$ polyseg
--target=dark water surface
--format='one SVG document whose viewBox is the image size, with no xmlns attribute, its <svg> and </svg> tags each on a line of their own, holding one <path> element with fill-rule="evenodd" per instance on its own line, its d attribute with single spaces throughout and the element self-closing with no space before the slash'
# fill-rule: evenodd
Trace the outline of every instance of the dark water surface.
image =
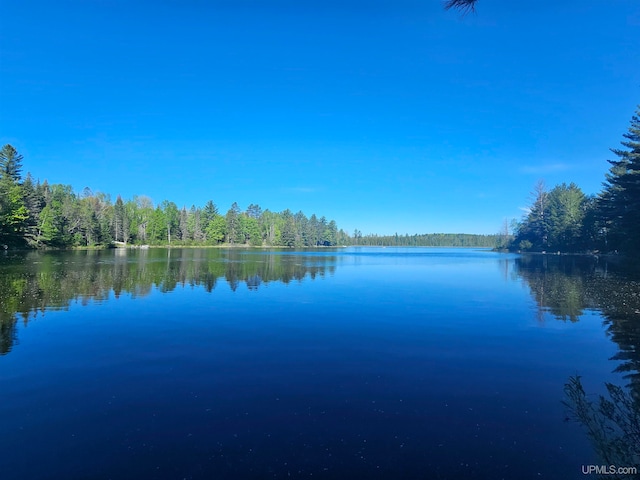
<svg viewBox="0 0 640 480">
<path fill-rule="evenodd" d="M 469 249 L 348 248 L 297 252 L 282 250 L 161 249 L 17 254 L 0 257 L 0 475 L 1 479 L 197 479 L 288 478 L 563 479 L 584 478 L 581 466 L 600 463 L 582 426 L 568 419 L 562 389 L 570 376 L 580 374 L 589 393 L 603 394 L 605 381 L 639 391 L 637 351 L 640 309 L 638 282 L 602 260 L 567 257 L 522 257 Z"/>
</svg>

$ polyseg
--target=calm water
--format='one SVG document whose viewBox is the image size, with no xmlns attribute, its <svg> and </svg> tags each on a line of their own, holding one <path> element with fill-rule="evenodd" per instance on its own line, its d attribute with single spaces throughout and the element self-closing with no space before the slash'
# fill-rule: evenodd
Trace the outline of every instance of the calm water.
<svg viewBox="0 0 640 480">
<path fill-rule="evenodd" d="M 0 468 L 2 479 L 192 479 L 292 478 L 562 479 L 585 478 L 580 467 L 599 462 L 582 426 L 568 419 L 562 389 L 570 376 L 580 374 L 589 393 L 602 394 L 608 381 L 638 392 L 640 298 L 636 279 L 601 260 L 572 257 L 521 257 L 468 249 L 347 249 L 295 252 L 290 251 L 173 249 L 7 255 L 0 257 Z"/>
</svg>

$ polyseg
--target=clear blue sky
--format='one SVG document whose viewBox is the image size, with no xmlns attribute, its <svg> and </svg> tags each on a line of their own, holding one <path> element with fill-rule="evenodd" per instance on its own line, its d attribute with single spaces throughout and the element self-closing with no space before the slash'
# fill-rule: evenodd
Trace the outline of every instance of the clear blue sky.
<svg viewBox="0 0 640 480">
<path fill-rule="evenodd" d="M 0 144 L 11 143 L 24 155 L 24 169 L 40 179 L 122 196 L 147 195 L 157 203 L 167 199 L 188 207 L 213 200 L 224 213 L 235 200 L 243 210 L 251 202 L 276 211 L 288 208 L 327 216 L 350 233 L 357 227 L 364 233 L 496 232 L 504 218 L 520 217 L 535 182 L 543 177 L 549 186 L 575 180 L 587 194 L 599 191 L 612 147 L 617 147 L 640 100 L 640 2 L 636 0 L 479 0 L 477 13 L 465 16 L 443 10 L 440 0 L 274 0 L 56 1 L 3 0 L 0 36 Z"/>
</svg>

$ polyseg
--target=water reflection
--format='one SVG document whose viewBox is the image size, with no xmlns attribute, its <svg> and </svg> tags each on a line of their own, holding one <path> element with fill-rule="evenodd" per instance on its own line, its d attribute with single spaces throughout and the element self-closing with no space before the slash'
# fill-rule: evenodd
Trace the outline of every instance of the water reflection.
<svg viewBox="0 0 640 480">
<path fill-rule="evenodd" d="M 114 251 L 87 251 L 43 253 L 34 252 L 3 258 L 0 267 L 0 354 L 7 354 L 18 341 L 16 326 L 19 317 L 25 324 L 38 312 L 67 307 L 72 302 L 104 301 L 112 291 L 116 298 L 125 293 L 134 297 L 146 297 L 155 287 L 164 293 L 173 291 L 177 286 L 200 286 L 211 293 L 222 279 L 235 292 L 243 283 L 252 291 L 274 281 L 287 283 L 334 273 L 336 258 L 325 249 L 325 255 L 309 257 L 306 252 L 284 255 L 263 251 L 208 249 L 164 249 L 134 250 L 118 249 Z"/>
<path fill-rule="evenodd" d="M 623 262 L 591 257 L 540 255 L 518 257 L 515 262 L 515 270 L 518 276 L 524 279 L 538 307 L 539 317 L 542 321 L 546 312 L 551 313 L 557 320 L 577 322 L 586 310 L 597 310 L 603 315 L 606 332 L 619 347 L 619 352 L 611 359 L 620 362 L 614 370 L 622 374 L 628 380 L 635 396 L 640 397 L 640 281 L 637 271 L 629 270 Z"/>
<path fill-rule="evenodd" d="M 583 387 L 579 376 L 573 376 L 565 385 L 565 403 L 574 419 L 582 424 L 591 442 L 598 457 L 603 465 L 610 466 L 607 478 L 622 479 L 638 478 L 637 475 L 640 470 L 640 400 L 635 398 L 621 387 L 610 383 L 606 383 L 607 396 L 600 395 L 596 401 L 592 401 Z"/>
<path fill-rule="evenodd" d="M 576 425 L 562 423 L 562 384 L 575 371 L 599 382 L 615 366 L 631 384 L 614 390 L 609 405 L 627 409 L 630 419 L 638 418 L 638 277 L 613 262 L 578 257 L 501 255 L 467 250 L 367 249 L 311 252 L 244 250 L 153 249 L 145 251 L 63 252 L 5 257 L 0 262 L 1 350 L 8 353 L 20 334 L 24 345 L 6 358 L 3 406 L 7 444 L 22 452 L 34 448 L 51 454 L 38 468 L 17 456 L 12 466 L 26 472 L 52 464 L 59 478 L 86 478 L 80 472 L 104 471 L 104 478 L 134 478 L 117 474 L 130 466 L 120 444 L 148 455 L 150 465 L 138 464 L 137 478 L 145 478 L 160 465 L 173 469 L 156 478 L 184 478 L 193 464 L 219 478 L 246 478 L 245 466 L 274 468 L 274 476 L 286 477 L 291 460 L 311 474 L 335 468 L 335 478 L 576 478 L 580 461 L 594 458 Z M 74 309 L 57 325 L 45 321 L 26 332 L 17 324 L 46 309 L 113 299 L 114 295 L 127 297 L 92 309 Z M 634 444 L 633 431 L 620 427 L 617 435 L 589 434 L 598 452 L 609 452 L 608 445 Z M 561 328 L 530 328 L 528 290 L 536 303 L 539 318 Z M 619 348 L 604 340 L 598 324 L 582 320 L 591 308 L 601 312 L 607 333 Z M 572 404 L 592 417 L 600 413 L 583 401 L 595 398 L 576 389 Z M 75 476 L 60 473 L 70 463 L 60 459 L 86 457 Z M 596 345 L 608 353 L 597 359 L 583 355 L 585 345 Z M 266 287 L 271 282 L 306 281 L 300 289 Z M 341 267 L 331 282 L 310 282 L 316 277 L 333 273 L 337 264 Z M 88 310 L 104 314 L 103 321 L 86 321 Z M 632 463 L 631 456 L 600 455 Z M 108 334 L 111 348 L 96 348 Z M 615 431 L 616 425 L 602 422 L 604 432 Z M 62 345 L 48 335 L 54 328 Z M 128 300 L 149 295 L 145 302 Z M 36 442 L 56 445 L 51 450 Z M 583 331 L 598 338 L 582 338 Z"/>
<path fill-rule="evenodd" d="M 620 373 L 628 382 L 627 389 L 606 382 L 607 395 L 601 395 L 594 399 L 583 387 L 579 376 L 570 377 L 565 386 L 565 403 L 572 417 L 582 425 L 603 465 L 621 467 L 637 467 L 636 471 L 620 473 L 608 472 L 607 478 L 624 479 L 637 478 L 637 473 L 640 469 L 640 285 L 637 274 L 621 262 L 587 257 L 537 255 L 518 258 L 515 263 L 517 274 L 525 280 L 538 307 L 538 316 L 542 321 L 546 312 L 551 313 L 557 320 L 577 322 L 587 309 L 596 309 L 603 315 L 606 334 L 618 345 L 619 351 L 610 359 L 617 363 L 614 372 Z"/>
</svg>

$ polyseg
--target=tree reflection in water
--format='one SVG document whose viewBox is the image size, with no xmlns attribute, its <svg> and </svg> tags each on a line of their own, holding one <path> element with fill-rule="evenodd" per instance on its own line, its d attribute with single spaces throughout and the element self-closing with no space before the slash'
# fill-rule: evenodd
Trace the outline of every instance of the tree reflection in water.
<svg viewBox="0 0 640 480">
<path fill-rule="evenodd" d="M 634 466 L 640 471 L 640 284 L 637 269 L 633 269 L 618 259 L 603 259 L 575 256 L 529 255 L 516 259 L 516 273 L 525 280 L 538 307 L 539 318 L 543 318 L 545 312 L 550 312 L 557 320 L 577 322 L 586 309 L 598 310 L 603 315 L 605 331 L 620 349 L 610 360 L 619 362 L 613 371 L 621 374 L 629 382 L 624 388 L 606 382 L 608 397 L 598 396 L 597 401 L 591 401 L 584 390 L 579 376 L 569 378 L 565 386 L 565 404 L 569 409 L 572 417 L 583 425 L 603 465 L 614 465 L 619 467 Z M 606 478 L 626 479 L 637 478 L 637 474 L 607 474 Z"/>
<path fill-rule="evenodd" d="M 332 255 L 309 256 L 305 253 L 275 252 L 268 254 L 258 251 L 215 249 L 163 249 L 133 250 L 119 249 L 115 251 L 82 251 L 41 253 L 31 252 L 3 258 L 0 269 L 0 355 L 8 353 L 17 342 L 17 322 L 21 319 L 25 324 L 39 312 L 44 313 L 46 309 L 66 308 L 73 302 L 85 303 L 107 299 L 112 291 L 116 299 L 124 293 L 136 297 L 147 296 L 155 287 L 163 292 L 171 292 L 179 286 L 201 287 L 211 293 L 222 278 L 234 292 L 243 283 L 252 291 L 273 281 L 285 283 L 321 276 L 335 271 L 336 256 Z"/>
<path fill-rule="evenodd" d="M 58 252 L 44 254 L 35 252 L 3 257 L 0 267 L 0 353 L 7 354 L 17 342 L 17 321 L 26 323 L 38 313 L 51 308 L 66 308 L 73 302 L 88 303 L 126 294 L 132 297 L 142 297 L 156 290 L 167 292 L 185 286 L 200 287 L 211 293 L 221 284 L 227 284 L 234 291 L 243 285 L 250 290 L 262 288 L 270 282 L 302 281 L 333 273 L 339 256 L 324 248 L 322 255 L 287 251 L 272 252 L 212 249 L 149 249 L 151 250 Z M 513 272 L 508 271 L 510 260 L 501 264 L 507 276 L 512 275 L 524 281 L 538 307 L 538 316 L 542 320 L 549 314 L 561 321 L 578 322 L 586 310 L 598 310 L 602 315 L 606 334 L 618 345 L 618 352 L 610 359 L 616 362 L 615 371 L 622 374 L 627 383 L 624 387 L 608 385 L 609 397 L 590 401 L 578 377 L 568 379 L 565 389 L 566 403 L 574 416 L 585 428 L 604 464 L 627 466 L 638 464 L 640 437 L 640 275 L 622 262 L 603 258 L 551 255 L 528 255 L 516 258 Z"/>
<path fill-rule="evenodd" d="M 583 388 L 579 375 L 571 378 L 565 385 L 565 393 L 566 397 L 564 403 L 570 411 L 574 419 L 584 426 L 598 456 L 606 466 L 626 467 L 635 466 L 640 473 L 640 402 L 622 388 L 610 383 L 606 383 L 609 398 L 599 396 L 597 402 L 591 402 Z M 624 479 L 637 478 L 636 474 L 614 474 L 607 475 L 607 478 Z"/>
</svg>

